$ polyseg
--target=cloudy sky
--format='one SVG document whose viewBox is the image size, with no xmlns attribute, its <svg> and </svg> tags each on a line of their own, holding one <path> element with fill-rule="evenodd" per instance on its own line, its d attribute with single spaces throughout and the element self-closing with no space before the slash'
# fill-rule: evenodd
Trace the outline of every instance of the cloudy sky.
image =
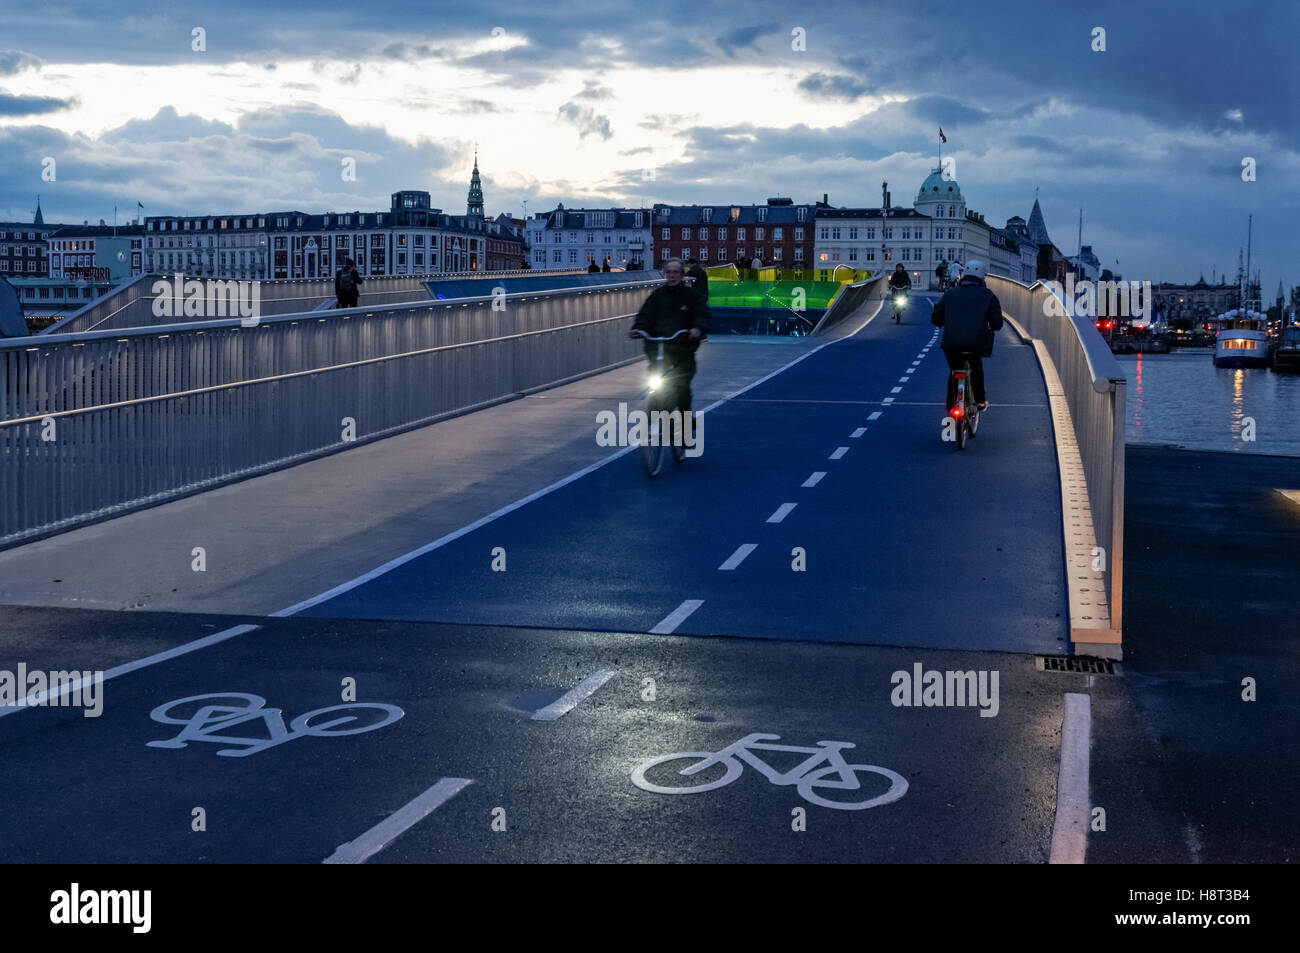
<svg viewBox="0 0 1300 953">
<path fill-rule="evenodd" d="M 1067 6 L 1030 2 L 817 3 L 814 8 L 767 0 L 449 4 L 422 2 L 134 2 L 109 8 L 99 0 L 0 1 L 0 219 L 29 221 L 38 192 L 47 222 L 126 219 L 142 201 L 148 214 L 383 209 L 397 188 L 425 188 L 445 211 L 461 212 L 477 143 L 488 214 L 578 205 L 759 202 L 777 195 L 841 205 L 879 205 L 881 181 L 888 180 L 895 204 L 909 204 L 935 160 L 940 125 L 969 207 L 999 226 L 1015 213 L 1027 217 L 1037 188 L 1052 238 L 1069 255 L 1077 250 L 1079 208 L 1084 212 L 1083 242 L 1128 279 L 1177 280 L 1234 270 L 1250 212 L 1255 215 L 1255 263 L 1270 297 L 1280 281 L 1300 285 L 1300 61 L 1300 3 L 1096 2 Z M 1243 158 L 1255 158 L 1256 182 L 1242 182 Z M 1096 27 L 1105 29 L 1105 52 L 1092 50 Z M 347 159 L 355 160 L 355 182 L 340 174 Z"/>
</svg>

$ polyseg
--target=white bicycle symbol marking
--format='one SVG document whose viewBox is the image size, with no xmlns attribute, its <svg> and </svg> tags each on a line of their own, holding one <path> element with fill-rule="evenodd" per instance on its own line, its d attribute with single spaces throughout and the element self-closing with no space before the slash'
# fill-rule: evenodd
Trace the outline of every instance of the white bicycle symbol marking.
<svg viewBox="0 0 1300 953">
<path fill-rule="evenodd" d="M 780 740 L 780 735 L 752 733 L 718 752 L 678 752 L 643 761 L 632 773 L 631 780 L 636 786 L 648 792 L 663 794 L 694 794 L 718 789 L 737 779 L 743 772 L 742 762 L 758 770 L 772 783 L 778 785 L 794 785 L 802 798 L 813 804 L 838 810 L 864 810 L 897 801 L 907 792 L 909 785 L 905 778 L 889 769 L 873 765 L 847 764 L 839 752 L 856 746 L 853 742 L 819 741 L 816 748 L 765 743 Z M 648 781 L 645 774 L 652 768 L 680 759 L 696 759 L 695 763 L 682 768 L 677 774 L 687 778 L 716 765 L 724 765 L 725 773 L 718 780 L 696 785 L 665 786 Z M 891 787 L 884 793 L 864 801 L 855 802 L 831 800 L 816 794 L 816 788 L 854 792 L 863 788 L 856 775 L 859 771 L 875 773 L 889 780 Z M 808 758 L 789 771 L 780 772 L 763 761 L 754 751 L 773 751 L 808 754 Z"/>
<path fill-rule="evenodd" d="M 191 740 L 238 746 L 245 749 L 229 748 L 216 751 L 219 756 L 244 757 L 300 737 L 352 735 L 372 731 L 397 721 L 405 715 L 402 709 L 392 705 L 376 703 L 350 703 L 323 708 L 302 714 L 293 720 L 286 729 L 280 708 L 265 708 L 266 701 L 263 697 L 247 693 L 230 692 L 191 696 L 157 706 L 149 717 L 160 723 L 184 725 L 178 735 L 169 740 L 148 742 L 147 746 L 168 749 L 185 748 Z M 262 721 L 269 737 L 253 737 L 217 734 L 221 731 L 256 720 Z M 174 710 L 198 702 L 207 702 L 185 717 L 174 717 Z M 316 717 L 336 713 L 340 716 L 324 722 L 312 724 Z M 372 721 L 359 727 L 341 727 L 364 719 Z"/>
</svg>

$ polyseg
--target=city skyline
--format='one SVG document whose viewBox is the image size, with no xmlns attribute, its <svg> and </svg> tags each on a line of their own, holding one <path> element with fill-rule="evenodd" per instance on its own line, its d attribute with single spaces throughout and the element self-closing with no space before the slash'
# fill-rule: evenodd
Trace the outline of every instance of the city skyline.
<svg viewBox="0 0 1300 953">
<path fill-rule="evenodd" d="M 1284 29 L 1247 40 L 1230 34 L 1228 14 L 1202 4 L 1178 22 L 1111 4 L 1049 17 L 1015 3 L 994 30 L 972 21 L 964 46 L 953 42 L 963 7 L 932 2 L 897 20 L 900 30 L 843 31 L 836 18 L 852 14 L 869 24 L 886 8 L 830 5 L 817 15 L 790 14 L 774 4 L 722 5 L 727 15 L 690 29 L 691 7 L 668 5 L 665 16 L 612 18 L 594 5 L 577 5 L 570 23 L 489 3 L 468 12 L 386 4 L 391 31 L 352 21 L 346 11 L 308 33 L 294 27 L 308 7 L 295 3 L 272 10 L 235 3 L 211 24 L 202 5 L 144 5 L 131 15 L 106 21 L 87 4 L 71 4 L 65 25 L 53 31 L 40 11 L 6 4 L 7 38 L 0 53 L 0 145 L 13 160 L 0 171 L 0 219 L 28 221 L 38 192 L 47 222 L 128 219 L 141 201 L 147 215 L 296 210 L 311 212 L 382 209 L 395 189 L 427 189 L 435 206 L 459 214 L 477 143 L 488 214 L 580 207 L 760 202 L 776 194 L 811 203 L 826 193 L 832 206 L 879 206 L 881 180 L 903 206 L 936 163 L 940 126 L 970 207 L 998 226 L 1015 214 L 1027 219 L 1036 191 L 1053 239 L 1067 255 L 1077 252 L 1079 208 L 1084 212 L 1083 242 L 1125 277 L 1191 281 L 1234 273 L 1248 214 L 1255 214 L 1254 268 L 1267 286 L 1296 284 L 1295 265 L 1287 259 L 1286 221 L 1300 210 L 1296 190 L 1276 184 L 1300 180 L 1296 104 L 1285 95 Z M 1237 59 L 1240 67 L 1222 77 L 1194 67 L 1202 57 Z M 1096 26 L 1106 29 L 1106 51 L 1091 50 Z M 1256 162 L 1256 181 L 1241 179 L 1245 156 Z M 339 175 L 346 159 L 356 161 L 355 182 Z M 41 178 L 48 157 L 57 163 L 53 182 Z"/>
</svg>

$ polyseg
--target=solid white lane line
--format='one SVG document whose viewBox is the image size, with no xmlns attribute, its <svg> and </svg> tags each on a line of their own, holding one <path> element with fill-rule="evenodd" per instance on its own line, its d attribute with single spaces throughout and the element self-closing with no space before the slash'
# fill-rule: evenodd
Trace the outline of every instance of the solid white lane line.
<svg viewBox="0 0 1300 953">
<path fill-rule="evenodd" d="M 681 605 L 654 627 L 649 630 L 650 634 L 672 634 L 682 622 L 703 604 L 703 600 L 689 599 L 684 601 Z"/>
<path fill-rule="evenodd" d="M 784 503 L 767 519 L 766 523 L 780 523 L 795 507 L 796 503 Z"/>
<path fill-rule="evenodd" d="M 801 486 L 806 488 L 816 486 L 826 475 L 826 471 L 818 471 L 811 474 L 810 476 Z"/>
<path fill-rule="evenodd" d="M 891 389 L 891 394 L 897 394 L 901 392 L 902 388 L 897 386 L 896 386 Z"/>
<path fill-rule="evenodd" d="M 850 447 L 838 447 L 828 458 L 832 460 L 840 460 L 848 451 Z"/>
<path fill-rule="evenodd" d="M 851 439 L 856 439 L 861 437 L 865 433 L 867 428 L 863 427 L 859 427 L 854 430 L 850 435 Z"/>
<path fill-rule="evenodd" d="M 725 562 L 717 568 L 721 571 L 727 571 L 734 570 L 751 553 L 757 548 L 757 544 L 747 543 L 741 545 Z"/>
<path fill-rule="evenodd" d="M 868 421 L 872 421 L 876 420 L 882 416 L 882 411 L 874 411 L 868 416 Z"/>
<path fill-rule="evenodd" d="M 1090 729 L 1090 695 L 1067 692 L 1062 730 L 1061 759 L 1058 781 L 1057 804 L 1049 862 L 1053 864 L 1083 864 L 1085 859 L 1090 814 L 1089 793 Z"/>
<path fill-rule="evenodd" d="M 362 863 L 385 847 L 472 782 L 469 778 L 443 778 L 433 786 L 354 840 L 339 846 L 323 863 L 328 864 L 357 864 Z"/>
<path fill-rule="evenodd" d="M 616 670 L 599 670 L 552 703 L 538 710 L 531 716 L 532 720 L 553 721 L 568 713 L 617 674 Z"/>
<path fill-rule="evenodd" d="M 101 675 L 104 681 L 213 645 L 231 638 L 257 630 L 262 627 L 244 623 L 222 631 L 107 670 Z M 74 691 L 78 691 L 91 680 L 83 678 L 61 686 L 56 692 L 42 691 L 28 696 L 26 704 L 0 707 L 0 717 L 33 707 L 48 704 L 51 698 L 61 697 Z"/>
</svg>

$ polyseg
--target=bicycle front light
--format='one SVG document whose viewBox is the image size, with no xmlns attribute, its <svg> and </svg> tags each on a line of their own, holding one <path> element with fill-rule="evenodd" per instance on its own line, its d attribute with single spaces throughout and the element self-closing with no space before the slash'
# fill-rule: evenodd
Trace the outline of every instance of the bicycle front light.
<svg viewBox="0 0 1300 953">
<path fill-rule="evenodd" d="M 652 374 L 648 380 L 648 385 L 650 390 L 657 390 L 662 385 L 663 379 L 661 375 L 657 374 Z"/>
<path fill-rule="evenodd" d="M 904 295 L 899 294 L 894 297 L 894 304 L 898 307 L 902 307 L 905 303 L 906 299 Z"/>
</svg>

